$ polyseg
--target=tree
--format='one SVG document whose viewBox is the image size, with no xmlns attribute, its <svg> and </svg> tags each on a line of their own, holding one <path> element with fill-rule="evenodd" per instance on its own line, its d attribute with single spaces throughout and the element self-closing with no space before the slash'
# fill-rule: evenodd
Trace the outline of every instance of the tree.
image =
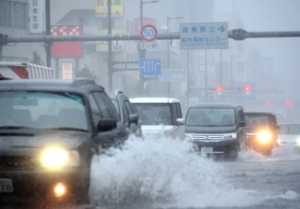
<svg viewBox="0 0 300 209">
<path fill-rule="evenodd" d="M 96 78 L 96 76 L 90 69 L 86 64 L 85 67 L 80 70 L 76 73 L 76 77 L 78 78 L 80 77 L 89 78 L 93 80 L 97 79 Z"/>
<path fill-rule="evenodd" d="M 33 57 L 31 61 L 29 61 L 33 64 L 40 65 L 44 65 L 44 63 L 41 58 L 41 56 L 37 53 L 39 52 L 35 51 L 33 53 Z"/>
</svg>

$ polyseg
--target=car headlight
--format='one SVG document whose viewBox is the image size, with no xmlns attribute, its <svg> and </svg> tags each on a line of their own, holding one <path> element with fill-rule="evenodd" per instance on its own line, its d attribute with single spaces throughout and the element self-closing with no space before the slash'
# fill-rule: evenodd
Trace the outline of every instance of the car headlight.
<svg viewBox="0 0 300 209">
<path fill-rule="evenodd" d="M 48 148 L 42 152 L 41 159 L 41 163 L 43 167 L 51 168 L 54 169 L 63 167 L 68 166 L 78 166 L 80 162 L 79 153 L 76 151 L 69 151 L 64 149 L 56 148 Z"/>
<path fill-rule="evenodd" d="M 300 146 L 300 138 L 298 138 L 296 142 L 297 146 Z"/>
<path fill-rule="evenodd" d="M 269 131 L 260 131 L 257 136 L 257 139 L 262 143 L 269 143 L 272 139 L 272 133 Z"/>
<path fill-rule="evenodd" d="M 231 133 L 229 134 L 224 134 L 224 138 L 222 139 L 226 140 L 229 140 L 237 138 L 237 134 L 235 133 Z"/>
<path fill-rule="evenodd" d="M 187 141 L 193 141 L 193 139 L 192 134 L 187 134 L 186 132 L 185 136 Z"/>
</svg>

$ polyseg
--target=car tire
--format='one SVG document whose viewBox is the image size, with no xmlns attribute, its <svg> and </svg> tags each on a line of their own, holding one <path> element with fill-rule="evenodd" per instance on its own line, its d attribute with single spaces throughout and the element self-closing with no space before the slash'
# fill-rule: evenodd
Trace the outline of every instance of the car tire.
<svg viewBox="0 0 300 209">
<path fill-rule="evenodd" d="M 229 149 L 227 153 L 226 152 L 226 157 L 230 160 L 235 161 L 237 160 L 239 155 L 240 145 L 238 144 L 236 144 L 234 149 Z M 231 152 L 234 151 L 234 154 Z"/>
<path fill-rule="evenodd" d="M 265 156 L 271 156 L 272 154 L 272 148 L 269 148 L 265 150 L 264 153 Z"/>
</svg>

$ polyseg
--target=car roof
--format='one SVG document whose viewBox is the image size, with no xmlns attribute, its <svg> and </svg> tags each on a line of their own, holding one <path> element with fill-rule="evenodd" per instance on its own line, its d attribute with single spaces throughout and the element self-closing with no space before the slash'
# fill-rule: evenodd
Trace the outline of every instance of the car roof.
<svg viewBox="0 0 300 209">
<path fill-rule="evenodd" d="M 241 107 L 240 105 L 230 104 L 214 103 L 204 103 L 206 104 L 201 104 L 190 106 L 190 110 L 192 108 L 234 108 Z"/>
<path fill-rule="evenodd" d="M 299 125 L 300 127 L 300 123 L 281 123 L 278 125 Z"/>
<path fill-rule="evenodd" d="M 101 86 L 96 84 L 93 80 L 85 78 L 79 78 L 72 81 L 68 81 L 55 79 L 27 79 L 5 80 L 1 80 L 0 83 L 0 91 L 23 90 L 35 90 L 56 91 L 66 91 L 81 92 L 81 93 L 91 89 L 101 91 L 105 91 L 105 89 Z"/>
<path fill-rule="evenodd" d="M 246 110 L 245 115 L 247 114 L 248 115 L 253 115 L 251 114 L 256 115 L 273 115 L 274 117 L 274 113 L 270 112 L 268 112 L 260 111 L 262 112 L 258 111 L 253 111 L 249 112 L 251 111 L 247 112 Z"/>
<path fill-rule="evenodd" d="M 130 102 L 133 103 L 180 103 L 180 100 L 179 100 L 175 98 L 158 97 L 139 97 L 137 98 L 130 98 Z"/>
</svg>

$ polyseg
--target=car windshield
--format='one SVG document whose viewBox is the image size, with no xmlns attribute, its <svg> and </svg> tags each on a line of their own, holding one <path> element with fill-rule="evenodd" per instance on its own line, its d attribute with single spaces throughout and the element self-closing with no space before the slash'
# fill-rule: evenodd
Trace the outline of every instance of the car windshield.
<svg viewBox="0 0 300 209">
<path fill-rule="evenodd" d="M 245 117 L 248 129 L 255 129 L 263 127 L 270 127 L 271 123 L 271 120 L 269 115 L 265 115 L 251 114 L 246 114 Z"/>
<path fill-rule="evenodd" d="M 291 123 L 291 120 L 287 114 L 281 113 L 275 113 L 276 117 L 278 123 Z"/>
<path fill-rule="evenodd" d="M 134 103 L 135 106 L 142 121 L 142 125 L 161 125 L 159 124 L 168 125 L 172 125 L 171 109 L 171 105 L 168 103 Z"/>
<path fill-rule="evenodd" d="M 187 126 L 233 126 L 234 124 L 234 109 L 230 108 L 194 108 L 189 110 L 186 123 Z"/>
<path fill-rule="evenodd" d="M 0 92 L 0 128 L 5 129 L 6 127 L 13 128 L 21 128 L 54 129 L 76 129 L 84 131 L 87 131 L 87 121 L 85 111 L 85 106 L 81 95 L 67 92 L 58 93 L 40 92 L 19 92 Z"/>
<path fill-rule="evenodd" d="M 296 135 L 300 135 L 300 124 L 282 124 L 281 126 L 280 124 L 279 134 L 283 134 L 286 135 L 284 134 Z"/>
<path fill-rule="evenodd" d="M 118 113 L 119 115 L 120 113 L 119 106 L 118 105 L 118 101 L 115 99 L 111 99 L 112 102 Z"/>
</svg>

